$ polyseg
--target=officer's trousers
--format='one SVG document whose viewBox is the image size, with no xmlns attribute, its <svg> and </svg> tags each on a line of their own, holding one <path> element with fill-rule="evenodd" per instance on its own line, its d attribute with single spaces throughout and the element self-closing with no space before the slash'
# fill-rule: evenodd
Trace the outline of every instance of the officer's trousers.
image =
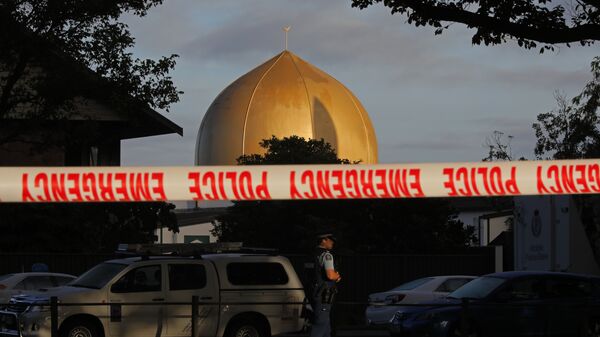
<svg viewBox="0 0 600 337">
<path fill-rule="evenodd" d="M 325 304 L 321 302 L 321 298 L 313 301 L 313 305 L 314 315 L 312 327 L 310 337 L 331 337 L 331 325 L 330 321 L 331 311 L 331 304 Z"/>
</svg>

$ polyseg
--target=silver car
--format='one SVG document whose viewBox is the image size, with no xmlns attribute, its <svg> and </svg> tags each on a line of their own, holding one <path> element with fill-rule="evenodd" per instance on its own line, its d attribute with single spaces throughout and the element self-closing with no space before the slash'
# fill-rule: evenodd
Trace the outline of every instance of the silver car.
<svg viewBox="0 0 600 337">
<path fill-rule="evenodd" d="M 30 294 L 40 294 L 43 290 L 64 285 L 70 282 L 76 278 L 76 276 L 58 273 L 38 272 L 28 272 L 26 273 L 18 273 L 2 275 L 0 277 L 0 307 L 1 307 L 7 304 L 12 296 L 25 293 Z"/>
<path fill-rule="evenodd" d="M 453 276 L 438 276 L 421 278 L 403 284 L 397 287 L 387 291 L 369 295 L 369 306 L 367 307 L 365 315 L 367 324 L 373 326 L 386 326 L 394 316 L 396 312 L 401 312 L 408 307 L 401 306 L 405 304 L 417 304 L 424 301 L 428 301 L 445 297 L 450 293 L 476 278 L 475 276 L 451 275 Z"/>
</svg>

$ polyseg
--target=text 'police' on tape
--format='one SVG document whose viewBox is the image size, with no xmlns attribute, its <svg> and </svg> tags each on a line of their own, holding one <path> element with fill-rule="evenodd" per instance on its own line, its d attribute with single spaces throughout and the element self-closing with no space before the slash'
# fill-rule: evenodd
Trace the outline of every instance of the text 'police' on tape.
<svg viewBox="0 0 600 337">
<path fill-rule="evenodd" d="M 0 167 L 0 202 L 116 202 L 182 200 L 299 200 L 338 199 L 395 198 L 456 197 L 600 193 L 600 160 L 564 160 L 560 161 L 537 161 L 466 163 L 389 164 L 367 165 L 289 165 L 255 166 L 143 167 Z"/>
</svg>

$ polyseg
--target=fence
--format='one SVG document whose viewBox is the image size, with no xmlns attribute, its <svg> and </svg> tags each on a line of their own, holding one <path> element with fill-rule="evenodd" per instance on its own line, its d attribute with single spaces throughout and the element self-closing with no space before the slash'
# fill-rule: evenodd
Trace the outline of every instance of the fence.
<svg viewBox="0 0 600 337">
<path fill-rule="evenodd" d="M 465 249 L 444 254 L 414 255 L 344 255 L 336 256 L 337 265 L 343 277 L 337 298 L 337 304 L 333 315 L 337 325 L 350 326 L 364 325 L 364 314 L 368 295 L 375 292 L 385 291 L 406 282 L 420 277 L 440 275 L 482 275 L 495 271 L 495 252 L 493 247 L 482 247 Z M 100 262 L 115 258 L 113 254 L 15 254 L 5 254 L 0 254 L 0 274 L 28 271 L 33 264 L 42 262 L 48 265 L 50 271 L 66 273 L 78 275 Z M 307 291 L 309 294 L 311 280 L 314 274 L 313 257 L 304 255 L 288 255 L 290 260 Z"/>
<path fill-rule="evenodd" d="M 552 323 L 552 315 L 548 315 L 548 303 L 539 301 L 515 303 L 485 302 L 463 298 L 454 302 L 431 304 L 401 304 L 395 305 L 403 308 L 403 314 L 394 316 L 393 322 L 386 327 L 394 334 L 426 335 L 441 327 L 445 334 L 461 336 L 477 336 L 486 335 L 484 330 L 493 331 L 496 336 L 512 336 L 502 332 L 502 326 L 513 332 L 528 333 L 544 336 L 555 335 L 565 336 L 572 335 L 566 332 L 576 333 L 580 336 L 598 336 L 600 319 L 600 303 L 589 298 L 583 299 L 576 303 L 560 302 L 554 308 L 556 318 L 568 321 L 561 326 Z M 166 305 L 188 306 L 190 311 L 190 337 L 197 337 L 201 333 L 206 333 L 199 325 L 199 308 L 203 305 L 218 305 L 218 302 L 211 303 L 200 301 L 198 296 L 192 296 L 191 302 L 167 302 L 119 303 L 119 305 L 147 306 Z M 56 297 L 51 297 L 49 304 L 49 317 L 51 337 L 59 337 L 59 311 L 61 307 L 74 306 L 111 306 L 106 303 L 60 303 Z M 20 318 L 16 313 L 0 312 L 0 337 L 14 337 L 20 334 Z M 157 336 L 162 328 L 161 318 L 157 316 L 155 320 L 148 316 L 148 324 L 152 324 L 153 319 L 156 323 Z M 257 304 L 270 305 L 278 305 L 287 304 L 300 305 L 300 302 L 263 303 L 257 300 Z M 493 311 L 494 315 L 491 325 L 483 321 Z M 513 319 L 523 313 L 528 313 L 517 322 Z M 559 315 L 569 311 L 571 319 Z M 535 324 L 523 324 L 528 319 Z M 15 318 L 10 320 L 6 319 L 7 314 Z M 421 315 L 428 311 L 431 315 Z M 43 316 L 35 318 L 45 320 Z M 417 316 L 425 316 L 418 320 Z M 227 303 L 232 305 L 237 303 Z"/>
<path fill-rule="evenodd" d="M 437 275 L 483 275 L 494 271 L 494 248 L 471 248 L 448 254 L 430 255 L 342 255 L 336 257 L 338 267 L 343 276 L 343 281 L 339 288 L 338 303 L 334 311 L 334 320 L 340 325 L 346 325 L 355 326 L 364 324 L 364 311 L 367 304 L 346 305 L 345 302 L 366 302 L 369 294 L 390 289 L 404 282 L 421 277 Z M 67 273 L 78 275 L 98 263 L 116 257 L 111 254 L 70 255 L 66 254 L 0 254 L 0 274 L 14 272 L 27 271 L 32 264 L 40 262 L 46 263 L 51 271 Z M 307 291 L 310 291 L 310 280 L 314 274 L 313 257 L 302 255 L 288 256 Z"/>
<path fill-rule="evenodd" d="M 340 285 L 333 316 L 338 325 L 347 325 L 356 326 L 365 324 L 364 314 L 369 294 L 388 290 L 408 281 L 427 276 L 448 275 L 472 275 L 477 276 L 495 272 L 495 252 L 494 247 L 480 247 L 451 252 L 447 254 L 411 255 L 346 255 L 336 256 L 337 266 L 342 275 L 342 281 Z M 306 289 L 310 291 L 310 281 L 314 273 L 313 258 L 306 256 L 288 256 Z"/>
</svg>

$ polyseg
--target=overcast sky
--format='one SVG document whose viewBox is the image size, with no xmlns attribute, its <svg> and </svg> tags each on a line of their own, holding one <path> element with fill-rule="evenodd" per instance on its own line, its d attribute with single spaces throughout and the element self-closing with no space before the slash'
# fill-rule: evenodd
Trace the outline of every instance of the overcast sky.
<svg viewBox="0 0 600 337">
<path fill-rule="evenodd" d="M 542 54 L 521 49 L 513 43 L 492 47 L 470 45 L 472 32 L 460 25 L 455 24 L 441 36 L 434 36 L 432 28 L 417 28 L 406 23 L 404 17 L 390 14 L 386 8 L 377 5 L 362 11 L 351 7 L 349 0 L 236 0 L 212 1 L 168 0 L 162 6 L 155 8 L 144 18 L 124 17 L 137 41 L 133 54 L 137 56 L 155 58 L 173 53 L 180 55 L 176 69 L 172 73 L 176 85 L 185 93 L 165 116 L 184 128 L 184 137 L 170 135 L 123 141 L 122 165 L 193 165 L 196 133 L 207 108 L 221 90 L 239 77 L 280 52 L 284 46 L 282 27 L 290 24 L 289 50 L 341 81 L 360 99 L 370 116 L 377 134 L 380 163 L 480 161 L 486 155 L 485 140 L 495 129 L 514 136 L 512 144 L 515 156 L 533 158 L 535 136 L 531 126 L 539 113 L 550 111 L 555 107 L 554 93 L 558 90 L 570 97 L 580 92 L 590 78 L 589 64 L 599 51 L 598 47 L 560 47 L 554 52 Z"/>
</svg>

